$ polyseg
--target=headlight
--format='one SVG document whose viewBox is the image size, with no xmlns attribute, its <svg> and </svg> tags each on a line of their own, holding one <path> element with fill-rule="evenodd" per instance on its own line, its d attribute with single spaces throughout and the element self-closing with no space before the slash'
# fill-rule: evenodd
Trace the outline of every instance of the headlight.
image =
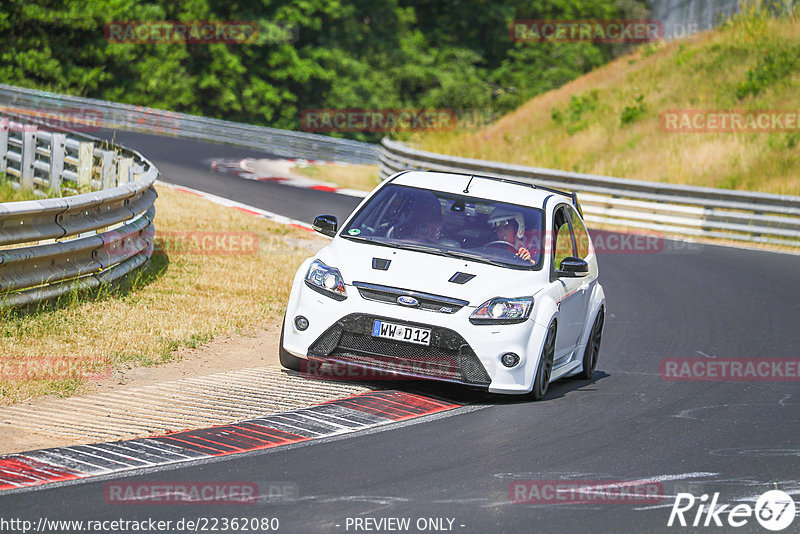
<svg viewBox="0 0 800 534">
<path fill-rule="evenodd" d="M 306 285 L 312 289 L 336 300 L 341 301 L 347 298 L 346 292 L 342 276 L 339 270 L 328 266 L 318 260 L 314 260 L 311 264 L 305 278 Z"/>
<path fill-rule="evenodd" d="M 514 324 L 523 322 L 528 319 L 533 307 L 534 298 L 495 298 L 488 301 L 477 308 L 469 317 L 470 322 L 474 324 Z"/>
</svg>

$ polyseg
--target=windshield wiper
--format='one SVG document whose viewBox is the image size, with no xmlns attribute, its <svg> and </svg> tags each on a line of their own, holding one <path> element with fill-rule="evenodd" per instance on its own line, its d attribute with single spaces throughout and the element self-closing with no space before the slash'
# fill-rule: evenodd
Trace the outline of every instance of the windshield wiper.
<svg viewBox="0 0 800 534">
<path fill-rule="evenodd" d="M 412 244 L 399 244 L 398 248 L 415 251 L 430 253 L 445 256 L 449 255 L 446 250 L 434 247 L 422 245 Z"/>
<path fill-rule="evenodd" d="M 516 265 L 490 259 L 480 255 L 442 249 L 439 249 L 441 252 L 450 257 L 480 262 L 503 267 L 516 267 Z"/>
<path fill-rule="evenodd" d="M 352 240 L 357 241 L 373 244 L 385 246 L 395 248 L 402 248 L 401 246 L 395 243 L 374 239 L 363 237 L 352 236 L 346 235 L 348 236 L 341 236 L 341 237 Z"/>
<path fill-rule="evenodd" d="M 398 243 L 362 237 L 348 236 L 346 238 L 373 244 L 382 245 L 394 248 L 431 253 L 439 255 L 447 255 L 445 251 L 439 248 L 422 245 L 419 245 L 411 243 Z"/>
</svg>

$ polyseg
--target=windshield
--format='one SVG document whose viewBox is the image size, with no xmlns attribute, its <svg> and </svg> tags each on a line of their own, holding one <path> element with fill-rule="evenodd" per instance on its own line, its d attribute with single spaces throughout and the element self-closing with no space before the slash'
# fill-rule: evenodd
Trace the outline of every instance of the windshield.
<svg viewBox="0 0 800 534">
<path fill-rule="evenodd" d="M 373 242 L 389 246 L 427 252 L 522 269 L 540 269 L 542 262 L 542 211 L 534 208 L 399 185 L 386 185 L 368 202 L 341 232 L 342 237 Z"/>
</svg>

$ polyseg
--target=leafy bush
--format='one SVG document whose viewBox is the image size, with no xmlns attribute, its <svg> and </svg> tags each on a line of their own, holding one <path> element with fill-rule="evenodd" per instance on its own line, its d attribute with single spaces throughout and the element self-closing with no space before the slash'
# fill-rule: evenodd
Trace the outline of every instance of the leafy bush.
<svg viewBox="0 0 800 534">
<path fill-rule="evenodd" d="M 551 113 L 551 118 L 557 123 L 565 126 L 568 134 L 572 135 L 588 127 L 593 122 L 583 115 L 596 110 L 598 101 L 598 90 L 595 89 L 584 95 L 571 96 L 570 101 L 562 112 L 554 107 Z"/>
<path fill-rule="evenodd" d="M 621 125 L 627 125 L 637 120 L 643 116 L 646 111 L 647 107 L 644 101 L 644 95 L 640 95 L 635 98 L 636 103 L 632 106 L 626 106 L 621 113 Z"/>
<path fill-rule="evenodd" d="M 784 49 L 770 52 L 760 59 L 754 67 L 746 72 L 746 80 L 738 85 L 736 91 L 736 96 L 741 99 L 749 95 L 756 95 L 800 69 L 800 45 L 789 49 Z"/>
</svg>

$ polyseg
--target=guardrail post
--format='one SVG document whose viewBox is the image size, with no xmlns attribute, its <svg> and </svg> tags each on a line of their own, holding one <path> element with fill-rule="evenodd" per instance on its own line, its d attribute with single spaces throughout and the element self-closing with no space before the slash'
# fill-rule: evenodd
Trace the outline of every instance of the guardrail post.
<svg viewBox="0 0 800 534">
<path fill-rule="evenodd" d="M 118 173 L 117 185 L 121 185 L 129 183 L 133 181 L 133 158 L 119 158 L 117 167 Z"/>
<path fill-rule="evenodd" d="M 136 164 L 135 163 L 132 167 L 131 176 L 131 181 L 134 181 L 138 179 L 145 173 L 145 169 L 142 165 Z"/>
<path fill-rule="evenodd" d="M 66 140 L 66 135 L 62 133 L 52 133 L 50 145 L 50 177 L 49 184 L 51 192 L 60 192 L 62 176 L 64 169 L 64 164 Z"/>
<path fill-rule="evenodd" d="M 115 186 L 114 181 L 115 166 L 115 153 L 112 151 L 102 151 L 102 160 L 101 173 L 102 189 L 107 189 Z"/>
<path fill-rule="evenodd" d="M 36 144 L 36 138 L 37 130 L 36 126 L 26 124 L 23 128 L 21 155 L 21 189 L 30 190 L 34 190 L 34 167 Z"/>
<path fill-rule="evenodd" d="M 6 172 L 7 170 L 8 134 L 10 122 L 9 118 L 2 118 L 0 121 L 0 173 Z"/>
<path fill-rule="evenodd" d="M 94 142 L 79 142 L 78 184 L 79 190 L 86 187 L 91 188 L 91 183 L 94 152 Z"/>
</svg>

